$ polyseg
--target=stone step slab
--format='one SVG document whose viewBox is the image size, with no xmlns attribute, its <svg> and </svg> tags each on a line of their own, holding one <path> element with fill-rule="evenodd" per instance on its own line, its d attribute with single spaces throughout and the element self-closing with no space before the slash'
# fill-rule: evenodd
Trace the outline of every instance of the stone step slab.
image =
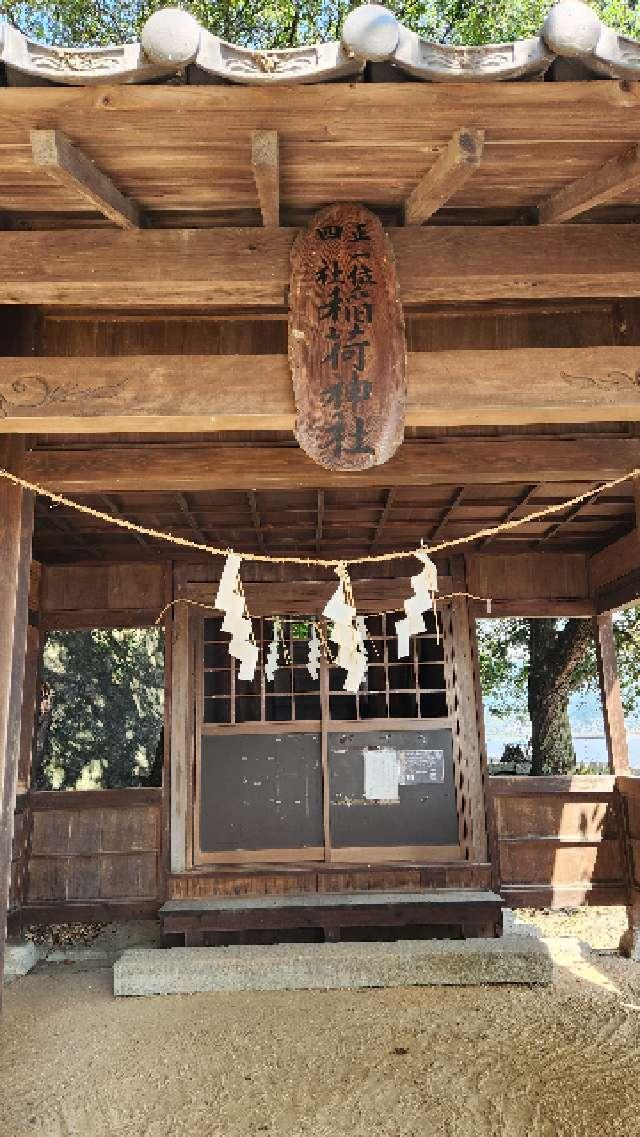
<svg viewBox="0 0 640 1137">
<path fill-rule="evenodd" d="M 287 944 L 127 950 L 114 965 L 114 996 L 134 996 L 231 991 L 301 990 L 438 985 L 462 986 L 504 984 L 547 985 L 553 981 L 552 957 L 543 943 L 528 936 L 511 935 L 496 939 L 449 940 L 411 940 L 388 943 Z"/>
</svg>

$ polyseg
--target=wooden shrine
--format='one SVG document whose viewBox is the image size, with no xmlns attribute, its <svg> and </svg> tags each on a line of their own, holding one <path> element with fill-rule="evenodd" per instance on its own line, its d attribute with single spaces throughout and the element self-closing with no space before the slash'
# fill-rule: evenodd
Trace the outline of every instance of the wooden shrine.
<svg viewBox="0 0 640 1137">
<path fill-rule="evenodd" d="M 30 44 L 9 28 L 0 53 L 0 466 L 23 481 L 0 480 L 0 784 L 2 803 L 0 938 L 28 921 L 155 914 L 165 904 L 166 935 L 214 943 L 230 932 L 315 929 L 333 939 L 356 926 L 437 926 L 455 935 L 500 932 L 500 893 L 510 903 L 627 902 L 633 938 L 640 921 L 638 791 L 629 763 L 611 628 L 611 610 L 640 599 L 640 385 L 640 166 L 637 152 L 640 46 L 603 27 L 593 12 L 574 28 L 571 4 L 558 4 L 537 38 L 473 51 L 425 43 L 378 7 L 350 13 L 340 42 L 286 52 L 256 53 L 215 40 L 184 13 L 158 13 L 145 26 L 140 44 L 77 53 Z M 163 789 L 42 793 L 29 786 L 40 647 L 50 629 L 151 626 L 168 604 Z M 600 666 L 610 777 L 487 780 L 475 623 L 489 602 L 492 616 L 573 616 L 593 621 Z M 405 657 L 398 657 L 395 617 L 409 594 L 416 561 L 350 563 L 356 612 L 367 619 L 367 678 L 356 692 L 344 691 L 342 670 L 323 658 L 314 677 L 294 625 L 319 621 L 337 582 L 331 565 L 242 561 L 241 578 L 261 663 L 252 679 L 240 680 L 214 600 L 224 560 L 197 546 L 322 563 L 435 546 L 499 526 L 499 531 L 435 553 L 440 600 Z M 348 215 L 371 216 L 380 259 L 388 258 L 385 323 L 375 330 L 376 378 L 358 372 L 357 337 L 338 350 L 340 392 L 300 387 L 304 374 L 333 367 L 330 336 L 319 349 L 312 321 L 333 315 L 329 275 L 313 298 L 299 257 L 314 216 L 338 206 Z M 287 656 L 269 683 L 262 664 L 276 615 L 284 620 Z M 337 333 L 373 339 L 369 298 L 356 296 L 362 310 L 330 325 Z M 390 750 L 399 757 L 396 794 L 369 793 Z M 31 491 L 34 485 L 87 507 L 84 513 Z M 182 548 L 161 538 L 165 532 L 193 543 Z"/>
</svg>

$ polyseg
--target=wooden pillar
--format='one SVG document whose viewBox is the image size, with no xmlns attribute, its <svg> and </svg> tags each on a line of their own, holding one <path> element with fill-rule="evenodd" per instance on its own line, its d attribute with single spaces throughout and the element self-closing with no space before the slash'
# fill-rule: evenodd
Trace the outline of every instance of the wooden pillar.
<svg viewBox="0 0 640 1137">
<path fill-rule="evenodd" d="M 9 894 L 14 817 L 20 748 L 22 696 L 27 635 L 29 578 L 33 524 L 33 497 L 5 480 L 0 479 L 0 1001 L 2 997 L 7 910 Z M 0 440 L 0 466 L 14 471 L 19 470 L 24 450 L 24 439 L 16 435 Z"/>
<path fill-rule="evenodd" d="M 189 819 L 189 782 L 192 775 L 193 760 L 191 723 L 193 715 L 191 681 L 192 651 L 189 632 L 189 610 L 186 604 L 177 604 L 174 609 L 172 625 L 171 664 L 172 670 L 171 721 L 170 802 L 170 870 L 174 873 L 184 871 L 187 867 L 187 854 Z"/>
<path fill-rule="evenodd" d="M 487 861 L 487 824 L 484 787 L 486 759 L 484 753 L 484 725 L 477 673 L 477 649 L 473 614 L 467 596 L 454 596 L 449 604 L 449 643 L 445 643 L 445 662 L 450 710 L 454 725 L 454 764 L 461 845 L 468 860 L 482 862 Z M 463 558 L 454 558 L 452 564 L 453 589 L 463 593 L 466 589 L 466 572 Z"/>
<path fill-rule="evenodd" d="M 593 622 L 595 645 L 609 767 L 610 772 L 616 774 L 624 774 L 629 772 L 628 744 L 619 681 L 611 612 L 605 612 L 596 616 Z"/>
</svg>

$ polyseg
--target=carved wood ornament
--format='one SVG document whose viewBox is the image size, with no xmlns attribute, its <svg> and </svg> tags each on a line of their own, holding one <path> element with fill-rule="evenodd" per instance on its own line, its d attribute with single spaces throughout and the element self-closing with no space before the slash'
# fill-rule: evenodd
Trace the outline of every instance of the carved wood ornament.
<svg viewBox="0 0 640 1137">
<path fill-rule="evenodd" d="M 330 470 L 361 470 L 388 462 L 403 441 L 406 397 L 406 351 L 402 308 L 398 297 L 393 249 L 376 216 L 358 204 L 336 204 L 319 211 L 295 241 L 291 252 L 291 301 L 289 327 L 289 352 L 297 414 L 295 435 L 302 449 L 318 464 Z"/>
</svg>

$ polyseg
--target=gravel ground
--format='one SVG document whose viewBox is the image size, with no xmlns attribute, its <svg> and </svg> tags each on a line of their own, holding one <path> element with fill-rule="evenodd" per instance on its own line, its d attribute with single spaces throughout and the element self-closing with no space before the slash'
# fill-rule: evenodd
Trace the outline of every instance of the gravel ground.
<svg viewBox="0 0 640 1137">
<path fill-rule="evenodd" d="M 110 968 L 91 963 L 46 964 L 6 989 L 5 1013 L 0 1022 L 0 1134 L 16 1137 L 251 1137 L 490 1137 L 640 1137 L 640 966 L 613 956 L 616 927 L 610 910 L 606 917 L 590 915 L 595 951 L 569 940 L 553 940 L 558 977 L 554 988 L 421 988 L 361 991 L 240 993 L 113 1000 Z M 563 919 L 570 936 L 584 916 L 534 915 L 547 935 L 550 921 Z"/>
</svg>

